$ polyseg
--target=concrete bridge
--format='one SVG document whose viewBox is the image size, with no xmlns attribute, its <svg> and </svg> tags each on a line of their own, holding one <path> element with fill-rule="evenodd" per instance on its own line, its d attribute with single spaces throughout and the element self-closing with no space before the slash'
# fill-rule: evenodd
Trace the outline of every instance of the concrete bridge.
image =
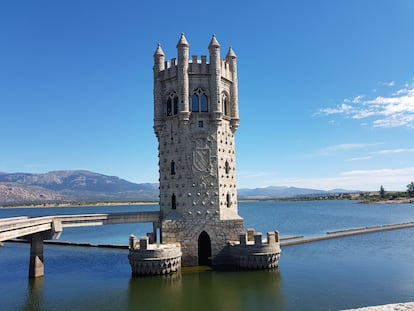
<svg viewBox="0 0 414 311">
<path fill-rule="evenodd" d="M 43 246 L 43 241 L 46 240 L 58 239 L 65 227 L 72 227 L 95 226 L 110 224 L 139 223 L 153 223 L 153 234 L 156 235 L 156 231 L 160 226 L 160 212 L 136 212 L 134 213 L 95 214 L 65 215 L 37 217 L 32 218 L 26 217 L 16 217 L 0 219 L 0 242 L 18 238 L 29 240 L 31 245 L 30 250 L 29 278 L 36 278 L 44 275 Z"/>
</svg>

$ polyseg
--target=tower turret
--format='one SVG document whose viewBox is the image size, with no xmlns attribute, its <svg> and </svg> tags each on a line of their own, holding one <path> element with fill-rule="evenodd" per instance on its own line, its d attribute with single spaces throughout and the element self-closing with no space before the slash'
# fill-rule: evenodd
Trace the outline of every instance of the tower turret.
<svg viewBox="0 0 414 311">
<path fill-rule="evenodd" d="M 210 71 L 211 95 L 211 101 L 212 119 L 218 121 L 220 118 L 221 107 L 220 100 L 221 73 L 220 56 L 220 45 L 216 39 L 215 35 L 213 35 L 208 48 L 209 49 L 210 63 L 210 68 L 209 73 Z"/>
<path fill-rule="evenodd" d="M 153 93 L 154 91 L 154 129 L 157 136 L 158 136 L 160 125 L 161 127 L 162 109 L 162 96 L 160 78 L 161 80 L 160 74 L 165 68 L 165 55 L 162 49 L 160 44 L 158 44 L 157 48 L 154 54 L 154 64 L 153 68 L 154 86 Z"/>
<path fill-rule="evenodd" d="M 189 45 L 183 33 L 182 32 L 179 42 L 177 43 L 178 61 L 177 76 L 177 80 L 179 87 L 179 112 L 182 120 L 188 121 L 189 117 L 189 90 L 188 67 L 189 49 Z"/>
<path fill-rule="evenodd" d="M 160 44 L 158 44 L 157 48 L 154 54 L 154 72 L 159 72 L 163 70 L 164 70 L 165 59 L 165 55 L 162 49 Z"/>
<path fill-rule="evenodd" d="M 234 133 L 237 129 L 239 124 L 238 97 L 238 91 L 237 68 L 237 57 L 231 46 L 226 56 L 226 60 L 229 65 L 233 83 L 232 84 L 230 90 L 230 112 L 232 119 L 231 121 L 232 125 L 232 130 Z"/>
</svg>

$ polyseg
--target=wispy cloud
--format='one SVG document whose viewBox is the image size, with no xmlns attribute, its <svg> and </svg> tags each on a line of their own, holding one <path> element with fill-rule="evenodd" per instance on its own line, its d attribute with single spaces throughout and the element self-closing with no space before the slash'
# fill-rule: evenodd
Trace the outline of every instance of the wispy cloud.
<svg viewBox="0 0 414 311">
<path fill-rule="evenodd" d="M 371 152 L 370 154 L 384 155 L 388 154 L 392 154 L 409 153 L 414 152 L 414 148 L 400 148 L 396 149 L 388 149 Z"/>
<path fill-rule="evenodd" d="M 369 150 L 365 152 L 365 155 L 371 155 L 367 153 L 370 149 L 369 148 L 370 148 L 384 144 L 382 142 L 379 142 L 375 143 L 353 143 L 339 144 L 327 146 L 316 150 L 312 152 L 306 153 L 301 154 L 302 157 L 312 157 L 310 158 L 319 157 L 324 157 L 331 156 L 337 153 L 342 153 L 351 152 L 355 150 L 360 150 L 367 149 Z"/>
<path fill-rule="evenodd" d="M 292 178 L 285 181 L 284 185 L 320 189 L 328 190 L 334 188 L 342 188 L 352 190 L 370 190 L 368 191 L 378 190 L 382 184 L 386 190 L 391 190 L 406 191 L 406 185 L 413 180 L 414 172 L 414 167 L 406 167 L 394 169 L 388 168 L 372 170 L 354 170 L 342 172 L 335 176 L 330 177 L 312 178 Z"/>
<path fill-rule="evenodd" d="M 380 84 L 391 87 L 395 86 L 395 81 L 390 81 L 388 82 L 383 82 Z"/>
<path fill-rule="evenodd" d="M 323 149 L 325 151 L 335 152 L 338 151 L 345 151 L 357 149 L 360 149 L 375 146 L 383 144 L 381 143 L 350 143 L 348 144 L 341 144 L 329 146 Z"/>
<path fill-rule="evenodd" d="M 365 95 L 359 95 L 351 99 L 344 99 L 343 102 L 335 107 L 322 108 L 319 110 L 319 114 L 326 115 L 343 115 L 355 119 L 362 119 L 373 118 L 372 123 L 373 127 L 391 128 L 394 127 L 405 127 L 414 128 L 414 81 L 409 84 L 406 84 L 395 92 L 390 96 L 378 96 L 374 98 L 369 98 Z M 390 87 L 395 85 L 394 80 L 385 84 Z"/>
<path fill-rule="evenodd" d="M 347 159 L 345 160 L 350 161 L 364 161 L 372 159 L 372 156 L 364 156 L 360 157 L 355 157 Z"/>
</svg>

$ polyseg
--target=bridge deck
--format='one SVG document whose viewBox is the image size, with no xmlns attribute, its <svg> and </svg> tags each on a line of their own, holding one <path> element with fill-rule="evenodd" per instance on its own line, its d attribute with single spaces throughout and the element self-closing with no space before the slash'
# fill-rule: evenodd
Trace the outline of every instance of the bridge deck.
<svg viewBox="0 0 414 311">
<path fill-rule="evenodd" d="M 150 222 L 157 223 L 160 219 L 160 212 L 133 212 L 129 213 L 99 214 L 60 215 L 30 218 L 26 217 L 16 217 L 0 219 L 0 242 L 41 232 L 45 232 L 51 230 L 61 232 L 63 228 L 68 227 L 96 226 L 110 224 L 137 223 L 145 223 Z"/>
</svg>

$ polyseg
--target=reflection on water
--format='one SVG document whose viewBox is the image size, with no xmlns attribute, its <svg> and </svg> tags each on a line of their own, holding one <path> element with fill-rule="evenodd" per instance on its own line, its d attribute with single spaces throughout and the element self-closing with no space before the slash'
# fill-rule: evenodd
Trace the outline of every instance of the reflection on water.
<svg viewBox="0 0 414 311">
<path fill-rule="evenodd" d="M 178 273 L 168 276 L 132 278 L 129 283 L 129 310 L 136 310 L 138 306 L 144 310 L 221 310 L 225 311 L 248 310 L 283 310 L 280 272 L 276 270 L 249 271 L 235 272 L 192 272 Z"/>
<path fill-rule="evenodd" d="M 28 281 L 27 294 L 25 301 L 25 303 L 21 310 L 43 310 L 44 308 L 42 305 L 42 292 L 44 280 L 43 276 L 35 279 L 31 279 Z"/>
</svg>

